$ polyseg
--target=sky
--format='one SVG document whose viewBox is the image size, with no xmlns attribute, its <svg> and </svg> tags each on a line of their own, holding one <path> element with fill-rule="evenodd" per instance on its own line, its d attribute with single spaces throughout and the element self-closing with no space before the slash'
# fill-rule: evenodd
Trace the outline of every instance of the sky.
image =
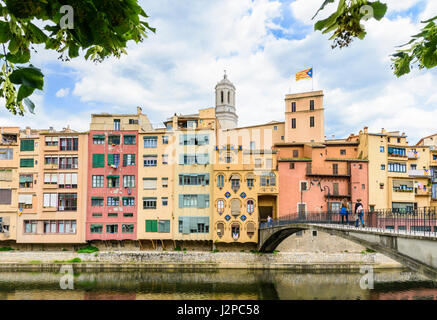
<svg viewBox="0 0 437 320">
<path fill-rule="evenodd" d="M 236 87 L 236 105 L 240 126 L 254 125 L 274 120 L 283 122 L 285 107 L 284 98 L 286 94 L 311 91 L 312 80 L 294 81 L 295 73 L 310 67 L 314 68 L 314 90 L 324 90 L 325 133 L 328 138 L 343 138 L 368 126 L 371 132 L 378 132 L 382 129 L 405 132 L 411 145 L 417 143 L 420 138 L 437 132 L 437 68 L 430 70 L 413 70 L 409 75 L 399 78 L 392 74 L 390 57 L 397 47 L 405 43 L 420 30 L 422 21 L 437 15 L 437 0 L 385 0 L 389 8 L 385 17 L 379 22 L 372 19 L 364 23 L 368 33 L 364 40 L 355 40 L 349 48 L 332 50 L 329 36 L 314 31 L 312 17 L 323 0 L 184 0 L 139 0 L 140 4 L 149 16 L 148 23 L 158 29 L 140 44 L 129 43 L 128 54 L 120 59 L 112 58 L 97 64 L 79 57 L 69 62 L 58 61 L 58 54 L 40 49 L 32 58 L 32 64 L 42 69 L 45 76 L 44 91 L 35 92 L 31 98 L 36 105 L 35 115 L 28 113 L 23 117 L 11 115 L 5 108 L 0 108 L 0 126 L 15 126 L 39 128 L 53 127 L 59 130 L 68 125 L 75 130 L 85 131 L 89 129 L 90 114 L 103 112 L 116 113 L 136 113 L 136 106 L 140 106 L 155 126 L 161 126 L 164 120 L 175 113 L 195 113 L 198 109 L 215 106 L 214 86 L 223 78 L 224 69 Z M 336 7 L 331 5 L 319 17 L 324 17 Z"/>
</svg>

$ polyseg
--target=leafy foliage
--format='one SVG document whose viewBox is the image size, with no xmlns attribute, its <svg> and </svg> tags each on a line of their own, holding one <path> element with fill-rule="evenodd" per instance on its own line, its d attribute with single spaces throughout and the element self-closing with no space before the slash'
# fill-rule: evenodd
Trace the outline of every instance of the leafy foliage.
<svg viewBox="0 0 437 320">
<path fill-rule="evenodd" d="M 15 66 L 29 63 L 31 59 L 31 51 L 36 52 L 34 45 L 42 45 L 45 49 L 60 52 L 59 60 L 67 61 L 80 55 L 80 50 L 84 51 L 84 57 L 95 62 L 100 62 L 111 56 L 120 57 L 125 54 L 128 41 L 142 42 L 147 36 L 148 31 L 156 32 L 144 19 L 148 17 L 142 8 L 138 5 L 137 0 L 120 0 L 116 1 L 96 0 L 0 0 L 0 57 L 4 62 L 1 69 L 0 78 L 0 98 L 5 98 L 7 109 L 14 114 L 24 115 L 25 111 L 23 104 L 33 113 L 35 106 L 28 98 L 36 89 L 43 90 L 44 76 L 41 70 L 32 65 L 24 66 Z M 65 19 L 66 11 L 61 10 L 66 4 L 73 9 L 73 28 L 64 27 L 61 22 Z"/>
<path fill-rule="evenodd" d="M 392 67 L 396 76 L 400 77 L 410 72 L 413 65 L 418 64 L 419 69 L 425 68 L 430 69 L 437 66 L 437 26 L 435 22 L 437 20 L 437 16 L 429 20 L 421 22 L 427 24 L 421 31 L 419 34 L 413 36 L 411 41 L 403 46 L 411 45 L 410 48 L 403 50 L 398 50 L 393 56 L 392 63 L 393 61 Z"/>
<path fill-rule="evenodd" d="M 387 11 L 387 5 L 378 1 L 373 2 L 365 0 L 339 0 L 337 10 L 327 18 L 316 22 L 314 28 L 317 31 L 322 31 L 323 34 L 329 33 L 333 33 L 330 39 L 334 41 L 332 48 L 338 48 L 348 47 L 355 38 L 364 39 L 366 32 L 360 20 L 367 20 L 370 16 L 379 21 L 384 17 Z M 402 46 L 410 45 L 409 49 L 399 50 L 392 56 L 392 67 L 395 75 L 399 77 L 409 73 L 413 65 L 417 64 L 420 69 L 426 68 L 429 69 L 437 66 L 437 27 L 435 23 L 437 16 L 429 20 L 423 21 L 426 25 L 419 34 L 413 36 L 410 42 Z M 313 17 L 313 19 L 330 4 L 336 2 L 336 0 L 324 0 L 320 8 Z"/>
</svg>

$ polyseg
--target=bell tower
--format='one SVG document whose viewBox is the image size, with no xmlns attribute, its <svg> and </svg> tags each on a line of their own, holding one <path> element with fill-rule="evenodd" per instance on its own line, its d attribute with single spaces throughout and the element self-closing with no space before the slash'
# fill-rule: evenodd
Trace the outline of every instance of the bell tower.
<svg viewBox="0 0 437 320">
<path fill-rule="evenodd" d="M 236 113 L 235 102 L 235 96 L 236 90 L 234 85 L 228 80 L 227 75 L 225 70 L 223 79 L 217 84 L 215 88 L 216 94 L 216 116 L 220 124 L 221 129 L 232 129 L 237 127 L 238 123 L 238 117 Z"/>
</svg>

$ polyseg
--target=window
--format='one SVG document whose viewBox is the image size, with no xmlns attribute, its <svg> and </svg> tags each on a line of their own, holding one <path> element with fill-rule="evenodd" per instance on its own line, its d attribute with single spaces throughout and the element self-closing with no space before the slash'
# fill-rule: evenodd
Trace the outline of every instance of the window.
<svg viewBox="0 0 437 320">
<path fill-rule="evenodd" d="M 78 157 L 76 156 L 59 156 L 59 169 L 78 169 Z"/>
<path fill-rule="evenodd" d="M 204 164 L 203 165 L 209 164 L 209 154 L 207 153 L 205 154 L 180 154 L 180 159 L 179 164 L 184 165 L 193 165 L 197 164 L 200 165 Z"/>
<path fill-rule="evenodd" d="M 166 165 L 166 163 L 167 165 L 169 160 L 168 159 L 168 154 L 163 154 L 162 157 L 162 164 Z"/>
<path fill-rule="evenodd" d="M 231 187 L 234 192 L 237 192 L 239 190 L 240 186 L 240 176 L 235 174 L 233 174 L 230 179 L 231 181 Z"/>
<path fill-rule="evenodd" d="M 93 175 L 92 178 L 92 187 L 95 188 L 103 188 L 104 186 L 104 176 L 102 175 Z"/>
<path fill-rule="evenodd" d="M 406 155 L 406 149 L 404 148 L 402 148 L 388 147 L 388 153 L 390 156 L 405 157 Z"/>
<path fill-rule="evenodd" d="M 296 102 L 292 102 L 291 105 L 292 108 L 290 109 L 292 109 L 291 112 L 296 112 Z"/>
<path fill-rule="evenodd" d="M 144 167 L 156 167 L 157 165 L 157 155 L 145 155 L 143 159 L 144 161 Z"/>
<path fill-rule="evenodd" d="M 103 231 L 103 225 L 91 224 L 90 229 L 90 233 L 96 233 L 101 234 Z"/>
<path fill-rule="evenodd" d="M 299 156 L 299 151 L 297 150 L 293 150 L 293 158 L 298 158 Z"/>
<path fill-rule="evenodd" d="M 308 182 L 306 181 L 302 181 L 301 180 L 300 185 L 299 191 L 307 191 L 308 187 Z"/>
<path fill-rule="evenodd" d="M 104 205 L 104 198 L 102 197 L 92 197 L 91 200 L 91 206 L 96 207 L 103 207 Z"/>
<path fill-rule="evenodd" d="M 59 138 L 57 137 L 50 137 L 46 136 L 45 139 L 45 145 L 48 146 L 58 146 L 58 144 Z"/>
<path fill-rule="evenodd" d="M 384 153 L 385 151 L 385 147 L 384 146 L 380 146 L 380 153 Z"/>
<path fill-rule="evenodd" d="M 78 138 L 66 137 L 64 138 L 60 138 L 60 150 L 63 151 L 77 151 L 78 149 Z"/>
<path fill-rule="evenodd" d="M 164 188 L 168 188 L 168 178 L 162 178 L 162 187 Z"/>
<path fill-rule="evenodd" d="M 256 149 L 256 145 L 255 141 L 251 141 L 250 144 L 250 150 L 255 150 Z"/>
<path fill-rule="evenodd" d="M 0 204 L 11 204 L 12 190 L 10 189 L 0 189 Z"/>
<path fill-rule="evenodd" d="M 12 160 L 13 158 L 13 149 L 0 149 L 0 160 Z"/>
<path fill-rule="evenodd" d="M 255 168 L 261 168 L 262 166 L 262 159 L 257 158 L 256 160 L 255 158 Z"/>
<path fill-rule="evenodd" d="M 120 166 L 120 154 L 108 154 L 108 166 L 109 166 L 117 168 Z"/>
<path fill-rule="evenodd" d="M 263 173 L 260 178 L 260 182 L 261 186 L 275 186 L 276 184 L 276 175 L 272 172 L 268 173 Z"/>
<path fill-rule="evenodd" d="M 156 190 L 157 188 L 157 178 L 143 178 L 143 189 L 146 190 Z"/>
<path fill-rule="evenodd" d="M 71 188 L 77 188 L 78 180 L 78 174 L 76 173 L 61 173 L 59 174 L 59 178 L 58 187 L 61 188 L 66 188 L 64 189 Z"/>
<path fill-rule="evenodd" d="M 207 134 L 184 134 L 179 136 L 180 141 L 180 145 L 208 145 L 209 143 L 209 135 Z"/>
<path fill-rule="evenodd" d="M 119 188 L 120 183 L 119 185 L 120 180 L 118 175 L 108 175 L 107 178 L 107 187 L 110 188 Z"/>
<path fill-rule="evenodd" d="M 217 233 L 217 235 L 221 238 L 224 234 L 224 223 L 220 222 L 218 223 L 217 224 L 217 229 L 216 227 Z"/>
<path fill-rule="evenodd" d="M 107 206 L 119 206 L 119 197 L 108 197 L 107 200 Z"/>
<path fill-rule="evenodd" d="M 98 145 L 104 145 L 105 143 L 105 135 L 93 135 L 93 144 Z"/>
<path fill-rule="evenodd" d="M 45 165 L 53 165 L 58 166 L 58 157 L 50 156 L 45 156 Z"/>
<path fill-rule="evenodd" d="M 209 217 L 179 217 L 179 233 L 185 234 L 196 233 L 209 233 Z"/>
<path fill-rule="evenodd" d="M 32 234 L 36 234 L 37 232 L 37 221 L 35 220 L 25 220 L 24 223 L 24 233 Z"/>
<path fill-rule="evenodd" d="M 135 206 L 135 197 L 123 197 L 123 206 Z"/>
<path fill-rule="evenodd" d="M 295 170 L 295 163 L 291 162 L 289 165 L 289 168 L 293 170 L 294 168 Z"/>
<path fill-rule="evenodd" d="M 122 142 L 126 145 L 135 145 L 136 143 L 136 136 L 134 135 L 124 135 L 124 142 Z"/>
<path fill-rule="evenodd" d="M 33 175 L 31 174 L 28 174 L 24 175 L 20 175 L 19 178 L 19 188 L 32 188 L 33 186 Z"/>
<path fill-rule="evenodd" d="M 340 151 L 340 155 L 346 155 L 346 150 L 345 149 L 341 149 Z"/>
<path fill-rule="evenodd" d="M 278 126 L 274 126 L 274 131 L 277 131 L 278 130 Z"/>
<path fill-rule="evenodd" d="M 146 232 L 158 232 L 158 221 L 156 220 L 146 220 L 145 223 L 146 228 Z"/>
<path fill-rule="evenodd" d="M 118 217 L 118 213 L 112 212 L 108 212 L 108 217 L 111 218 L 117 218 Z"/>
<path fill-rule="evenodd" d="M 44 197 L 43 201 L 43 207 L 47 208 L 51 207 L 52 208 L 56 208 L 58 204 L 58 195 L 55 193 L 46 193 L 42 196 Z"/>
<path fill-rule="evenodd" d="M 20 151 L 34 151 L 34 140 L 21 140 L 20 147 Z"/>
<path fill-rule="evenodd" d="M 382 164 L 381 166 L 381 170 L 385 170 L 385 164 Z"/>
<path fill-rule="evenodd" d="M 162 197 L 162 206 L 167 206 L 168 204 L 168 197 Z"/>
<path fill-rule="evenodd" d="M 219 214 L 223 214 L 224 210 L 224 200 L 217 200 L 217 211 Z"/>
<path fill-rule="evenodd" d="M 135 166 L 135 154 L 124 154 L 123 157 L 123 165 L 124 167 L 129 166 Z"/>
<path fill-rule="evenodd" d="M 143 198 L 143 209 L 156 209 L 157 205 L 157 198 Z"/>
<path fill-rule="evenodd" d="M 158 232 L 161 233 L 170 233 L 170 220 L 158 220 Z"/>
<path fill-rule="evenodd" d="M 311 111 L 314 110 L 314 100 L 310 100 L 310 109 Z"/>
<path fill-rule="evenodd" d="M 33 195 L 31 194 L 19 194 L 18 198 L 19 208 L 22 209 L 31 209 L 33 205 Z"/>
<path fill-rule="evenodd" d="M 114 119 L 113 123 L 114 125 L 114 131 L 120 131 L 121 127 L 121 123 L 120 119 Z"/>
<path fill-rule="evenodd" d="M 157 139 L 159 139 L 155 136 L 146 136 L 148 137 L 144 137 L 144 148 L 157 148 Z"/>
<path fill-rule="evenodd" d="M 118 225 L 116 224 L 109 224 L 107 225 L 106 226 L 106 233 L 113 234 L 118 233 Z"/>
<path fill-rule="evenodd" d="M 34 167 L 34 162 L 33 158 L 29 159 L 20 159 L 20 167 Z"/>
<path fill-rule="evenodd" d="M 315 127 L 315 117 L 311 116 L 310 119 L 310 127 Z"/>
<path fill-rule="evenodd" d="M 406 164 L 404 163 L 389 163 L 388 166 L 388 171 L 390 172 L 394 172 L 405 173 L 406 171 Z"/>
<path fill-rule="evenodd" d="M 248 200 L 247 203 L 247 211 L 250 215 L 251 214 L 254 212 L 254 201 L 252 200 Z"/>
<path fill-rule="evenodd" d="M 411 170 L 417 170 L 417 164 L 411 164 L 410 167 Z"/>
<path fill-rule="evenodd" d="M 108 145 L 120 145 L 120 135 L 108 135 Z"/>
<path fill-rule="evenodd" d="M 134 225 L 132 224 L 122 224 L 122 233 L 134 233 Z"/>
<path fill-rule="evenodd" d="M 315 230 L 312 231 L 312 236 L 315 237 L 317 236 L 317 231 Z"/>
<path fill-rule="evenodd" d="M 168 136 L 162 136 L 162 144 L 168 144 L 169 142 Z"/>
<path fill-rule="evenodd" d="M 223 188 L 224 186 L 224 176 L 222 175 L 218 175 L 217 180 L 217 187 L 219 188 Z"/>
<path fill-rule="evenodd" d="M 135 176 L 133 175 L 127 175 L 123 176 L 123 187 L 128 188 L 134 188 L 135 186 Z"/>
<path fill-rule="evenodd" d="M 58 211 L 76 211 L 77 209 L 77 194 L 75 193 L 68 193 L 64 194 L 59 194 L 58 197 Z"/>
<path fill-rule="evenodd" d="M 225 156 L 225 163 L 229 164 L 232 163 L 232 155 L 229 153 L 228 152 Z"/>
<path fill-rule="evenodd" d="M 339 183 L 333 183 L 333 195 L 339 195 Z"/>
<path fill-rule="evenodd" d="M 248 175 L 247 180 L 247 187 L 250 189 L 254 187 L 254 176 L 252 175 Z"/>
<path fill-rule="evenodd" d="M 123 213 L 123 217 L 133 217 L 133 213 Z"/>
<path fill-rule="evenodd" d="M 102 213 L 92 213 L 92 217 L 102 217 Z"/>
<path fill-rule="evenodd" d="M 209 194 L 180 194 L 179 197 L 179 208 L 195 208 L 202 209 L 209 208 Z"/>
<path fill-rule="evenodd" d="M 291 121 L 292 119 L 291 124 L 292 129 L 295 129 L 296 127 L 296 118 L 292 118 Z"/>
<path fill-rule="evenodd" d="M 272 169 L 273 167 L 273 159 L 266 159 L 266 169 Z"/>
<path fill-rule="evenodd" d="M 138 120 L 136 119 L 129 119 L 129 123 L 130 125 L 134 124 L 138 124 Z"/>
</svg>

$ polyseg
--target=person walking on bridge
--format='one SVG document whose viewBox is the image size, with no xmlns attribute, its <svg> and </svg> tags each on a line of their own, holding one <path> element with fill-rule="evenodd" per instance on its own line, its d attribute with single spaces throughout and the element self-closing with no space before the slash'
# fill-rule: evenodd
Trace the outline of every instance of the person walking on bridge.
<svg viewBox="0 0 437 320">
<path fill-rule="evenodd" d="M 267 223 L 268 227 L 272 227 L 273 223 L 272 224 L 273 220 L 272 217 L 269 215 L 267 218 Z"/>
<path fill-rule="evenodd" d="M 364 214 L 364 210 L 363 206 L 361 202 L 361 199 L 357 199 L 357 203 L 355 205 L 355 227 L 358 228 L 361 221 L 362 227 L 366 227 L 365 226 L 363 219 Z"/>
<path fill-rule="evenodd" d="M 346 221 L 346 225 L 348 225 L 349 224 L 348 219 L 349 210 L 349 206 L 346 198 L 345 198 L 342 200 L 340 212 L 342 222 L 340 223 L 344 224 L 345 219 Z"/>
</svg>

